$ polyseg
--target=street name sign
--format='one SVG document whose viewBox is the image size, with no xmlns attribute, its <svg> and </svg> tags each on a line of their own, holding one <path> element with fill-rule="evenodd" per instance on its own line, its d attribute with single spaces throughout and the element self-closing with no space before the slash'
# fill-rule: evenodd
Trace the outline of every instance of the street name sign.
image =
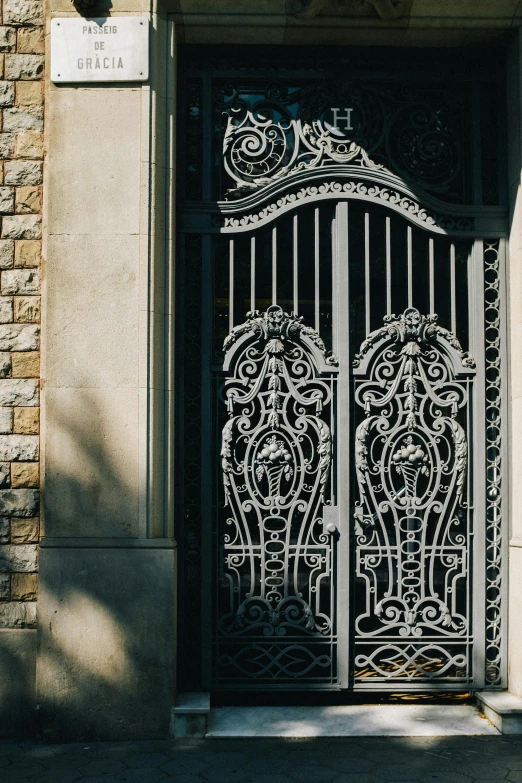
<svg viewBox="0 0 522 783">
<path fill-rule="evenodd" d="M 86 19 L 82 18 L 53 18 L 51 22 L 51 80 L 56 83 L 67 82 L 89 82 L 144 81 L 148 80 L 149 56 L 149 23 L 146 17 L 111 17 Z"/>
</svg>

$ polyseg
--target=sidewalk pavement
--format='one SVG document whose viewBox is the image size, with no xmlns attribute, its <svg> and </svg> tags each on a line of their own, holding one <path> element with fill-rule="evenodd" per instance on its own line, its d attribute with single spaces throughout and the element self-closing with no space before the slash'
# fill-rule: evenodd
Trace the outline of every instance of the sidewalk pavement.
<svg viewBox="0 0 522 783">
<path fill-rule="evenodd" d="M 39 783 L 116 783 L 122 780 L 131 783 L 290 783 L 301 781 L 308 783 L 392 783 L 497 783 L 503 781 L 522 783 L 522 736 L 463 736 L 459 737 L 412 737 L 394 738 L 388 737 L 297 739 L 263 739 L 177 740 L 134 742 L 113 742 L 52 745 L 29 741 L 0 741 L 0 782 L 28 781 Z"/>
</svg>

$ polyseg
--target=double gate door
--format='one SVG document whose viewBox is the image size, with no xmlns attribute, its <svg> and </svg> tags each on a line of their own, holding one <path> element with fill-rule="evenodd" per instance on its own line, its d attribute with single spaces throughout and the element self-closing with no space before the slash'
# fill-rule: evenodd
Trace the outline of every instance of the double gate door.
<svg viewBox="0 0 522 783">
<path fill-rule="evenodd" d="M 194 199 L 194 171 L 188 164 L 180 259 L 181 408 L 179 475 L 185 475 L 180 499 L 181 619 L 185 630 L 180 656 L 202 652 L 199 687 L 238 690 L 289 689 L 458 690 L 502 686 L 502 495 L 502 368 L 503 212 L 491 204 L 450 204 L 428 192 L 435 178 L 440 193 L 444 173 L 454 201 L 459 173 L 467 168 L 458 128 L 437 104 L 437 94 L 406 103 L 410 123 L 396 94 L 351 83 L 336 87 L 324 82 L 268 89 L 252 76 L 239 88 L 218 80 L 209 98 L 203 89 L 208 70 L 200 80 L 190 73 L 185 81 L 187 154 L 201 144 L 201 155 L 227 186 L 227 199 Z M 400 134 L 408 136 L 399 171 L 393 125 L 402 116 Z M 375 107 L 379 97 L 385 146 L 374 141 Z M 416 143 L 419 149 L 417 164 L 404 171 Z M 220 189 L 207 174 L 207 187 Z"/>
</svg>

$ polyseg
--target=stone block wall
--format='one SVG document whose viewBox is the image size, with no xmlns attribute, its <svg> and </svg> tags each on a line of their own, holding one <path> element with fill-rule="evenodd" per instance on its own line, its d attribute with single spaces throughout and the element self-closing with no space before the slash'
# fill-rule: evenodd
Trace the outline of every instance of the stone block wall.
<svg viewBox="0 0 522 783">
<path fill-rule="evenodd" d="M 0 382 L 0 628 L 33 628 L 36 621 L 37 564 L 37 545 L 39 537 L 39 447 L 40 283 L 44 100 L 43 95 L 44 51 L 43 4 L 40 0 L 3 0 L 0 24 Z"/>
</svg>

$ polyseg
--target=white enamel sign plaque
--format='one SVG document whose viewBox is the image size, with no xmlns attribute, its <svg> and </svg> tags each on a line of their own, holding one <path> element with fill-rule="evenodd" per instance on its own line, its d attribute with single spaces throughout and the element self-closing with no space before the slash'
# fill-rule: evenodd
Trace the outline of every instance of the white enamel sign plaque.
<svg viewBox="0 0 522 783">
<path fill-rule="evenodd" d="M 51 22 L 51 81 L 56 82 L 102 82 L 125 81 L 144 81 L 148 79 L 148 55 L 149 21 L 143 17 L 85 18 L 54 18 Z"/>
</svg>

